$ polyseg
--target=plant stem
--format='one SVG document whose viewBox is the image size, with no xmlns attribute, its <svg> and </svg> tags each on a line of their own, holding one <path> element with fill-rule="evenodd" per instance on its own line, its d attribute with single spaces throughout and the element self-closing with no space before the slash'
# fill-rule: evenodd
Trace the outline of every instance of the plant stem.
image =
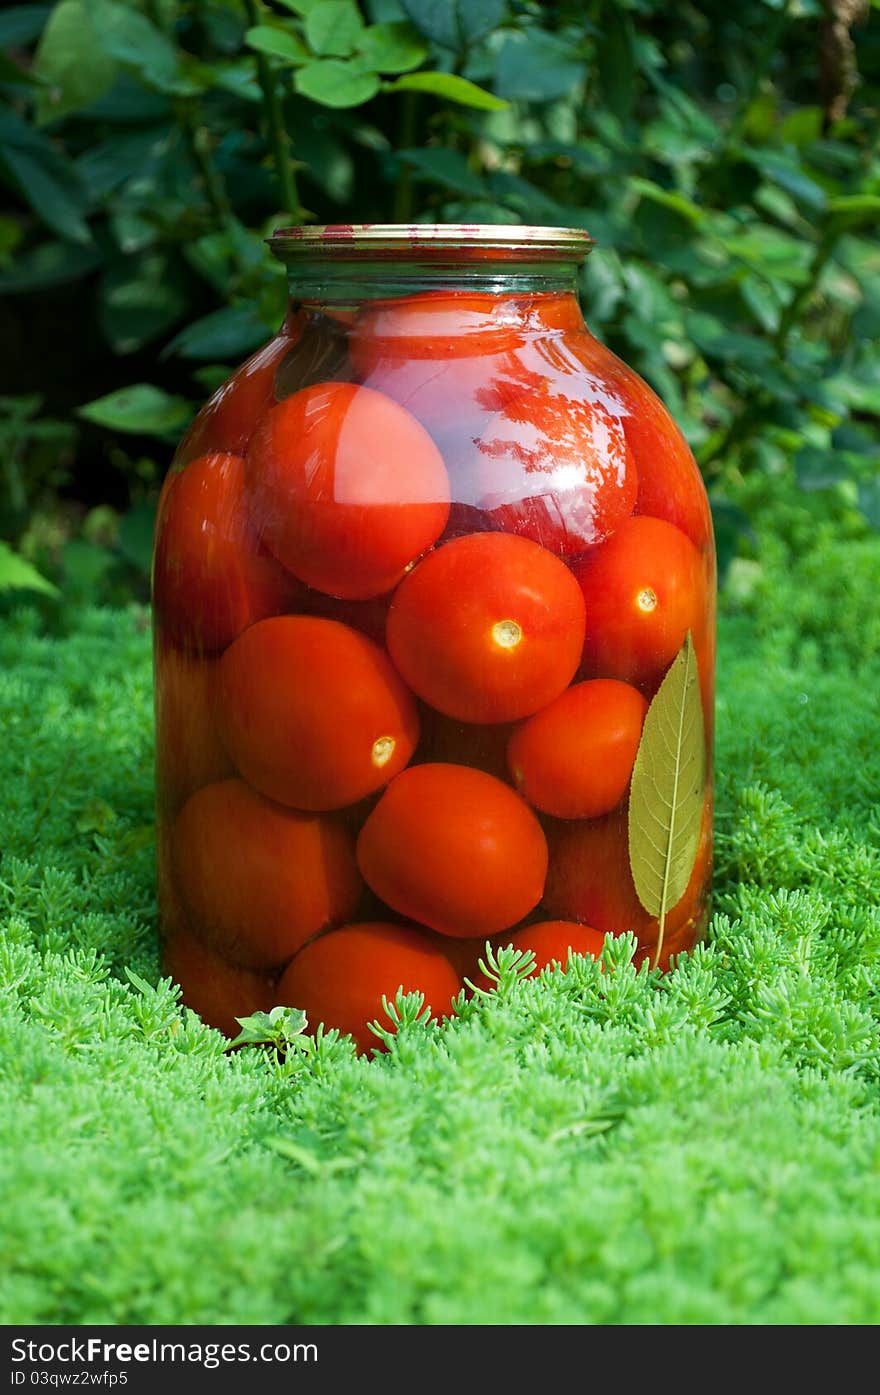
<svg viewBox="0 0 880 1395">
<path fill-rule="evenodd" d="M 268 139 L 283 210 L 297 223 L 303 221 L 306 214 L 300 203 L 295 175 L 292 164 L 290 139 L 285 127 L 277 83 L 268 58 L 258 52 L 255 56 L 258 81 L 263 97 L 263 105 Z M 253 27 L 261 24 L 257 0 L 245 0 L 249 23 Z"/>
<path fill-rule="evenodd" d="M 839 232 L 832 226 L 826 226 L 816 247 L 809 269 L 807 279 L 795 292 L 782 312 L 774 343 L 779 354 L 783 355 L 790 334 L 803 308 L 816 289 L 820 276 L 832 254 L 838 240 Z"/>
<path fill-rule="evenodd" d="M 404 165 L 400 170 L 393 205 L 393 218 L 396 223 L 408 223 L 412 217 L 413 197 L 413 173 L 411 168 Z M 417 93 L 407 92 L 402 95 L 399 135 L 399 149 L 410 149 L 416 144 Z"/>
<path fill-rule="evenodd" d="M 207 128 L 199 122 L 196 103 L 187 100 L 180 112 L 180 124 L 186 136 L 192 158 L 202 178 L 209 203 L 219 224 L 227 224 L 233 215 L 224 180 L 212 160 L 210 134 Z"/>
<path fill-rule="evenodd" d="M 747 122 L 750 109 L 770 68 L 773 59 L 778 52 L 781 35 L 789 16 L 789 0 L 786 1 L 769 22 L 762 42 L 759 47 L 752 69 L 748 89 L 727 132 L 726 141 L 728 148 L 737 142 L 741 136 Z"/>
</svg>

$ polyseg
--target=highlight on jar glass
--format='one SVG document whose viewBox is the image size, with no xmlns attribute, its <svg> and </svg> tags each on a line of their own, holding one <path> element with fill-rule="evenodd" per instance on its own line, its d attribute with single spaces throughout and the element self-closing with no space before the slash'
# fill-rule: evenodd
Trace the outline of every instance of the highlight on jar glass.
<svg viewBox="0 0 880 1395">
<path fill-rule="evenodd" d="M 164 964 L 202 1019 L 233 1036 L 238 1018 L 277 1004 L 304 1009 L 310 1024 L 350 1032 L 360 1052 L 381 1047 L 369 1025 L 400 990 L 422 993 L 433 1018 L 450 1017 L 464 980 L 486 987 L 477 968 L 485 943 L 533 950 L 536 970 L 579 953 L 599 957 L 606 935 L 636 934 L 639 959 L 664 969 L 704 933 L 711 889 L 715 599 L 715 546 L 705 486 L 685 440 L 652 389 L 589 332 L 576 299 L 577 273 L 592 243 L 580 229 L 427 225 L 280 229 L 270 246 L 288 269 L 290 305 L 283 329 L 209 400 L 179 446 L 160 500 L 153 568 L 160 925 Z"/>
</svg>

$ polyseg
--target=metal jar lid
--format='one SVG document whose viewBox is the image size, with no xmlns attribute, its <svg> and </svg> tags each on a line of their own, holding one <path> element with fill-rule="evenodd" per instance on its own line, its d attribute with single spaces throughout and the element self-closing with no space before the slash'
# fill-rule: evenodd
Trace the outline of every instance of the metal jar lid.
<svg viewBox="0 0 880 1395">
<path fill-rule="evenodd" d="M 540 262 L 581 262 L 593 247 L 593 240 L 585 230 L 569 227 L 479 224 L 362 224 L 288 227 L 276 229 L 267 241 L 273 253 L 286 262 L 298 257 L 315 256 L 341 262 L 350 262 L 411 256 L 426 260 L 483 259 Z"/>
</svg>

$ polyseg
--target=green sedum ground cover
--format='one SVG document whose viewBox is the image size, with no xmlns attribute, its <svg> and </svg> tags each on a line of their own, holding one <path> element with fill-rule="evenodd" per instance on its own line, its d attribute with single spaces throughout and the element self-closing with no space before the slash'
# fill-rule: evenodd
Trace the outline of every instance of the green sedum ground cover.
<svg viewBox="0 0 880 1395">
<path fill-rule="evenodd" d="M 758 521 L 758 560 L 734 567 L 721 626 L 717 906 L 708 943 L 664 978 L 631 970 L 626 941 L 609 950 L 605 974 L 588 962 L 525 984 L 512 979 L 449 1029 L 408 1027 L 386 1058 L 360 1061 L 332 1035 L 280 1063 L 258 1049 L 226 1056 L 222 1038 L 177 1008 L 174 989 L 159 980 L 153 945 L 150 659 L 146 617 L 139 610 L 82 612 L 66 635 L 51 637 L 31 611 L 7 619 L 0 640 L 0 979 L 4 988 L 0 1033 L 0 1319 L 8 1322 L 831 1323 L 880 1321 L 880 755 L 876 738 L 880 668 L 880 539 L 863 533 L 842 507 L 826 527 L 817 501 L 770 502 L 751 498 Z"/>
</svg>

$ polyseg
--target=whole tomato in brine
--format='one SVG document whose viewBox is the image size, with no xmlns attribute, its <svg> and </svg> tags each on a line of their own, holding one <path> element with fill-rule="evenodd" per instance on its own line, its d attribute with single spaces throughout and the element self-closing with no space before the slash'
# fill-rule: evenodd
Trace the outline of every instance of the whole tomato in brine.
<svg viewBox="0 0 880 1395">
<path fill-rule="evenodd" d="M 304 1010 L 312 1032 L 320 1023 L 352 1035 L 360 1052 L 381 1048 L 381 1041 L 368 1027 L 374 1019 L 390 1030 L 393 1025 L 384 1010 L 383 999 L 393 1004 L 398 990 L 423 993 L 433 1019 L 449 1013 L 461 987 L 459 976 L 435 941 L 415 927 L 371 922 L 345 925 L 318 938 L 297 953 L 280 980 L 277 996 L 281 1003 Z"/>
<path fill-rule="evenodd" d="M 586 331 L 567 337 L 566 346 L 613 394 L 621 412 L 621 423 L 638 474 L 638 494 L 635 506 L 635 513 L 660 519 L 680 529 L 698 549 L 710 548 L 713 538 L 711 511 L 702 476 L 688 444 L 666 407 L 644 380 L 590 334 Z"/>
<path fill-rule="evenodd" d="M 204 787 L 187 801 L 173 825 L 172 859 L 175 882 L 192 932 L 208 948 L 236 965 L 268 970 L 284 963 L 315 933 L 350 916 L 358 902 L 362 887 L 350 834 L 335 817 L 301 813 L 266 800 L 238 779 L 229 779 Z"/>
<path fill-rule="evenodd" d="M 519 922 L 541 899 L 547 868 L 547 845 L 541 826 L 527 804 L 507 785 L 480 770 L 453 764 L 411 766 L 392 782 L 364 824 L 357 843 L 358 864 L 367 883 L 382 900 L 400 914 L 445 935 L 466 938 L 493 934 Z"/>
<path fill-rule="evenodd" d="M 162 952 L 163 972 L 170 975 L 181 987 L 185 1004 L 200 1016 L 205 1023 L 232 1038 L 239 1034 L 240 1025 L 237 1019 L 259 1012 L 268 1012 L 275 1003 L 275 978 L 271 974 L 230 964 L 206 948 L 199 940 L 185 933 L 176 933 L 164 944 Z"/>
<path fill-rule="evenodd" d="M 261 415 L 274 399 L 276 371 L 300 336 L 303 317 L 291 317 L 282 332 L 251 357 L 213 395 L 199 413 L 180 446 L 177 461 L 184 464 L 200 455 L 217 452 L 243 455 Z"/>
<path fill-rule="evenodd" d="M 558 696 L 572 679 L 581 657 L 585 626 L 583 598 L 572 572 L 553 554 L 526 539 L 496 532 L 459 537 L 438 547 L 418 564 L 399 585 L 388 612 L 387 641 L 390 655 L 406 682 L 425 702 L 447 716 L 470 723 L 505 723 L 530 715 Z"/>
<path fill-rule="evenodd" d="M 157 793 L 161 808 L 176 812 L 191 794 L 203 786 L 234 773 L 231 761 L 220 739 L 216 721 L 216 699 L 218 668 L 216 660 L 188 656 L 157 635 L 155 682 L 157 765 Z"/>
<path fill-rule="evenodd" d="M 575 398 L 562 391 L 528 392 L 513 400 L 492 418 L 476 445 L 473 466 L 478 483 L 477 504 L 500 529 L 529 538 L 561 556 L 574 557 L 609 537 L 632 512 L 637 498 L 637 471 L 619 418 L 599 399 Z"/>
<path fill-rule="evenodd" d="M 567 819 L 595 818 L 616 808 L 627 793 L 647 708 L 646 699 L 633 687 L 620 681 L 599 679 L 571 686 L 555 700 L 515 729 L 508 744 L 507 761 L 514 784 L 528 802 L 544 813 Z"/>
<path fill-rule="evenodd" d="M 211 453 L 199 457 L 167 478 L 160 501 L 153 569 L 153 600 L 163 635 L 197 654 L 221 653 L 249 624 L 285 610 L 302 589 L 262 547 L 250 520 L 244 485 L 244 462 L 237 454 Z"/>
<path fill-rule="evenodd" d="M 218 671 L 217 721 L 225 747 L 240 773 L 260 792 L 282 804 L 309 811 L 323 811 L 351 806 L 388 783 L 409 761 L 419 737 L 419 719 L 415 701 L 384 652 L 363 634 L 337 622 L 306 616 L 282 616 L 251 627 L 224 655 Z"/>
<path fill-rule="evenodd" d="M 327 382 L 298 390 L 264 414 L 247 455 L 247 481 L 255 519 L 269 548 L 291 573 L 312 588 L 343 599 L 366 600 L 392 590 L 407 569 L 442 533 L 449 515 L 449 482 L 443 460 L 429 434 L 409 412 L 383 393 L 349 383 Z"/>
<path fill-rule="evenodd" d="M 592 676 L 613 678 L 637 684 L 656 684 L 677 654 L 689 631 L 695 632 L 706 610 L 707 598 L 700 555 L 683 531 L 655 518 L 635 517 L 626 520 L 608 541 L 586 553 L 572 565 L 586 606 L 586 634 L 584 648 L 584 672 Z"/>
</svg>

